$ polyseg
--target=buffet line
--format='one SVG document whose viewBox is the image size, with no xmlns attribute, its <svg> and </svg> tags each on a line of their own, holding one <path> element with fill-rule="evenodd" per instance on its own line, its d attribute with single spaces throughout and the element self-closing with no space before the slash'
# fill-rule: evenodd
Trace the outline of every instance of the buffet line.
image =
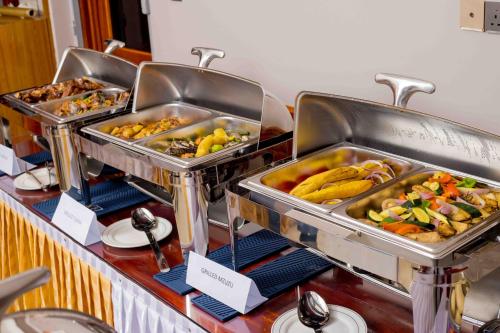
<svg viewBox="0 0 500 333">
<path fill-rule="evenodd" d="M 76 48 L 68 48 L 52 84 L 3 95 L 3 103 L 41 124 L 42 135 L 35 138 L 52 153 L 58 182 L 63 193 L 76 187 L 85 205 L 95 209 L 87 182 L 100 174 L 105 164 L 125 172 L 131 185 L 152 197 L 173 207 L 182 250 L 186 261 L 191 251 L 203 256 L 208 254 L 208 222 L 228 228 L 231 238 L 233 269 L 240 269 L 238 233 L 249 221 L 304 246 L 324 258 L 413 301 L 414 332 L 459 332 L 463 319 L 478 323 L 493 319 L 499 306 L 497 297 L 486 298 L 473 291 L 481 286 L 482 277 L 498 269 L 499 263 L 480 261 L 482 253 L 499 254 L 500 176 L 500 137 L 460 124 L 407 109 L 406 104 L 414 92 L 432 93 L 436 89 L 432 83 L 396 75 L 378 74 L 376 81 L 390 86 L 394 94 L 394 106 L 329 94 L 304 91 L 297 96 L 293 120 L 285 105 L 255 81 L 207 68 L 212 59 L 225 57 L 221 50 L 194 48 L 191 52 L 201 58 L 199 66 L 151 62 L 136 66 L 111 54 Z M 156 218 L 141 210 L 132 220 L 140 231 Z M 159 258 L 159 266 L 167 271 L 169 266 Z M 310 301 L 321 302 L 316 295 L 308 295 Z M 500 290 L 491 289 L 491 295 L 499 296 Z"/>
</svg>

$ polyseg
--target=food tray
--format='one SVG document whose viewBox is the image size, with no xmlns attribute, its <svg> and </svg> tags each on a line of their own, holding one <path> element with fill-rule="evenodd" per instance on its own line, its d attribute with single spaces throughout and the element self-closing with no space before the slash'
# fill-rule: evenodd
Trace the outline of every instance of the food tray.
<svg viewBox="0 0 500 333">
<path fill-rule="evenodd" d="M 102 89 L 95 90 L 72 96 L 69 96 L 61 99 L 55 100 L 41 104 L 35 106 L 34 109 L 39 111 L 41 113 L 45 114 L 49 117 L 54 119 L 58 122 L 81 117 L 100 112 L 107 111 L 120 108 L 126 106 L 126 101 L 121 103 L 106 107 L 101 107 L 94 110 L 79 114 L 73 114 L 66 116 L 60 116 L 55 113 L 59 107 L 61 107 L 63 103 L 88 96 L 92 94 L 97 92 L 101 92 L 107 97 L 114 95 L 117 99 L 121 93 L 125 92 L 125 90 L 121 88 L 104 88 Z"/>
<path fill-rule="evenodd" d="M 40 102 L 34 103 L 29 103 L 21 100 L 14 95 L 20 93 L 24 93 L 32 91 L 36 89 L 40 89 L 40 88 L 53 86 L 60 83 L 61 82 L 49 84 L 22 90 L 10 93 L 3 96 L 8 100 L 17 104 L 18 105 L 30 108 L 42 105 L 56 101 L 60 100 L 62 99 L 55 99 L 47 101 Z M 103 85 L 103 88 L 99 89 L 112 88 L 118 88 L 123 90 L 127 90 L 125 88 L 114 84 L 91 77 L 86 77 L 90 80 Z M 64 97 L 65 98 L 74 97 L 86 93 L 93 92 L 96 90 L 88 90 L 86 92 L 74 95 Z M 66 80 L 62 82 L 68 82 L 72 80 Z"/>
<path fill-rule="evenodd" d="M 132 145 L 147 153 L 155 155 L 168 160 L 173 161 L 179 166 L 187 168 L 223 157 L 230 156 L 235 152 L 240 150 L 252 144 L 257 142 L 260 132 L 260 126 L 259 122 L 236 117 L 224 116 L 213 118 L 179 129 L 175 129 L 164 134 L 160 134 L 151 137 Z M 217 128 L 222 128 L 233 131 L 249 132 L 249 140 L 236 145 L 202 157 L 184 159 L 156 151 L 152 146 L 156 143 L 165 140 L 179 139 L 189 137 L 203 136 L 211 133 Z"/>
<path fill-rule="evenodd" d="M 136 112 L 117 117 L 83 128 L 82 131 L 96 136 L 103 139 L 121 144 L 130 145 L 167 132 L 185 127 L 217 115 L 214 111 L 179 102 L 168 104 L 160 105 L 145 109 Z M 107 130 L 128 124 L 140 122 L 145 123 L 149 123 L 161 120 L 161 119 L 174 116 L 185 119 L 186 124 L 140 139 L 126 139 L 108 134 Z"/>
<path fill-rule="evenodd" d="M 417 244 L 432 252 L 438 251 L 439 249 L 451 246 L 468 237 L 475 237 L 486 230 L 495 227 L 498 223 L 498 219 L 500 215 L 500 210 L 498 210 L 482 221 L 473 225 L 467 230 L 436 243 L 424 243 L 381 229 L 358 220 L 361 218 L 366 218 L 366 214 L 370 208 L 380 212 L 382 201 L 389 198 L 397 198 L 402 191 L 411 192 L 412 185 L 421 184 L 430 177 L 437 171 L 445 171 L 458 178 L 468 177 L 476 179 L 479 186 L 485 188 L 499 190 L 498 186 L 488 181 L 469 175 L 439 168 L 432 168 L 428 167 L 423 170 L 419 171 L 408 176 L 375 192 L 370 193 L 353 203 L 352 202 L 335 208 L 332 214 L 338 216 L 343 216 L 351 219 L 355 219 L 356 223 L 362 223 L 370 228 L 389 235 L 395 237 Z"/>
<path fill-rule="evenodd" d="M 320 211 L 324 213 L 332 211 L 337 205 L 324 205 L 313 203 L 289 194 L 288 192 L 296 185 L 308 177 L 318 173 L 324 171 L 338 167 L 351 165 L 357 163 L 373 159 L 378 160 L 389 160 L 395 167 L 396 178 L 388 182 L 393 182 L 401 176 L 406 174 L 421 167 L 421 166 L 395 156 L 388 154 L 346 143 L 342 143 L 311 154 L 250 178 L 245 186 L 249 186 L 251 190 L 257 189 L 260 192 L 264 192 L 274 197 L 279 198 L 297 206 L 315 211 Z M 377 189 L 380 185 L 379 184 L 366 192 L 361 194 L 356 197 L 345 199 L 343 203 L 351 201 Z"/>
</svg>

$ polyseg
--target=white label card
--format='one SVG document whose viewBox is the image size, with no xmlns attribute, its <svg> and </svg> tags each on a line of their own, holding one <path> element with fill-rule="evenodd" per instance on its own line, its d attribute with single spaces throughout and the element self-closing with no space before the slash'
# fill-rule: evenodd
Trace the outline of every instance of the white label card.
<svg viewBox="0 0 500 333">
<path fill-rule="evenodd" d="M 243 314 L 248 312 L 268 300 L 261 295 L 254 281 L 246 276 L 227 268 L 211 260 L 190 251 L 187 272 L 186 283 L 206 294 Z"/>
<path fill-rule="evenodd" d="M 0 144 L 0 170 L 6 173 L 10 176 L 15 176 L 26 171 L 26 170 L 30 170 L 36 167 L 36 166 L 16 157 L 14 150 L 10 148 Z"/>
<path fill-rule="evenodd" d="M 95 212 L 80 203 L 67 194 L 63 192 L 57 207 L 52 219 L 52 223 L 53 223 L 70 236 L 83 245 L 87 246 L 95 243 L 101 241 L 101 234 L 105 227 L 98 222 Z"/>
</svg>

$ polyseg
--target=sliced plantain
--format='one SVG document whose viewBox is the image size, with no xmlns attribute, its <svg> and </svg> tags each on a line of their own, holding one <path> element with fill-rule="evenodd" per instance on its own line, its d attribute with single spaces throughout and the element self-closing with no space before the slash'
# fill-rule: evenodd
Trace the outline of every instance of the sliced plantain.
<svg viewBox="0 0 500 333">
<path fill-rule="evenodd" d="M 374 184 L 369 180 L 357 180 L 338 186 L 329 187 L 322 190 L 313 192 L 303 196 L 301 198 L 308 201 L 315 203 L 320 203 L 326 200 L 339 199 L 343 199 L 353 197 L 370 189 Z"/>
<path fill-rule="evenodd" d="M 340 167 L 338 168 L 332 169 L 309 177 L 300 183 L 294 188 L 290 192 L 290 194 L 295 196 L 302 197 L 315 191 L 319 189 L 324 184 L 338 181 L 355 177 L 358 175 L 358 169 L 351 167 Z"/>
</svg>

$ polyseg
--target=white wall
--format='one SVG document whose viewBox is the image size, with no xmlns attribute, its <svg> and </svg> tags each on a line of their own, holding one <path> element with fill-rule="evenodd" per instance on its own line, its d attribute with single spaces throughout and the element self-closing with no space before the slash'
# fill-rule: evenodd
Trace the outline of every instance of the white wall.
<svg viewBox="0 0 500 333">
<path fill-rule="evenodd" d="M 220 0 L 185 0 L 181 2 L 164 0 L 150 0 L 151 7 L 150 26 L 154 60 L 194 64 L 196 60 L 190 53 L 191 46 L 209 46 L 225 49 L 226 59 L 213 61 L 213 68 L 241 75 L 259 81 L 289 104 L 293 104 L 294 96 L 301 90 L 328 92 L 390 103 L 392 99 L 389 88 L 374 83 L 373 77 L 376 72 L 399 73 L 433 81 L 438 87 L 434 95 L 417 94 L 408 107 L 461 122 L 500 134 L 500 35 L 463 31 L 459 29 L 459 0 Z"/>
<path fill-rule="evenodd" d="M 75 31 L 75 26 L 79 26 L 79 18 L 75 16 L 75 9 L 78 10 L 78 8 L 74 8 L 74 4 L 73 0 L 49 0 L 50 14 L 54 44 L 55 54 L 57 63 L 58 64 L 65 49 L 69 46 L 79 46 L 79 40 L 77 35 L 78 31 Z"/>
</svg>

